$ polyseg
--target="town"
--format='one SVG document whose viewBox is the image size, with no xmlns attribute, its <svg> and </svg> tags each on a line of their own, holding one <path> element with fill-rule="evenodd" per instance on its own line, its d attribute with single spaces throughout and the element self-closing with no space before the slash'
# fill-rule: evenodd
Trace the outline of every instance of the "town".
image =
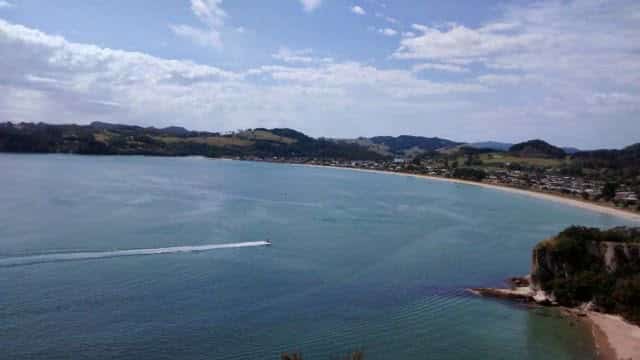
<svg viewBox="0 0 640 360">
<path fill-rule="evenodd" d="M 370 170 L 377 171 L 402 173 L 444 178 L 452 178 L 545 193 L 572 198 L 579 200 L 597 202 L 633 211 L 640 212 L 640 205 L 638 192 L 625 184 L 615 184 L 610 182 L 560 174 L 560 169 L 551 167 L 543 169 L 538 168 L 534 171 L 528 171 L 523 169 L 517 170 L 506 168 L 484 167 L 472 168 L 458 167 L 456 163 L 451 163 L 437 159 L 421 159 L 395 158 L 391 160 L 365 160 L 359 161 L 335 159 L 324 159 L 301 157 L 271 157 L 267 158 L 252 156 L 245 157 L 233 157 L 234 160 L 297 164 Z"/>
</svg>

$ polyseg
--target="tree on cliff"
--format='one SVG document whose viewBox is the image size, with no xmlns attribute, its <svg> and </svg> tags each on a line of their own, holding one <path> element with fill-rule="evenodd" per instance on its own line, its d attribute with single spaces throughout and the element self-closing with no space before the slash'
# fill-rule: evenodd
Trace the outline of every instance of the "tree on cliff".
<svg viewBox="0 0 640 360">
<path fill-rule="evenodd" d="M 558 303 L 565 306 L 577 306 L 581 304 L 591 302 L 601 311 L 620 314 L 632 322 L 640 323 L 640 228 L 614 228 L 609 230 L 572 226 L 551 239 L 538 244 L 534 250 L 533 259 L 532 283 L 546 292 L 553 295 Z"/>
</svg>

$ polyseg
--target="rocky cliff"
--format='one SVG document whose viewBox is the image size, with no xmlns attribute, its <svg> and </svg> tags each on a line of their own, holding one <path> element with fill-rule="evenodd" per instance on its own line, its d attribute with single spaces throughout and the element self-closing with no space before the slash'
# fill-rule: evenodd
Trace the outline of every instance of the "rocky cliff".
<svg viewBox="0 0 640 360">
<path fill-rule="evenodd" d="M 590 267 L 596 268 L 608 273 L 614 273 L 621 269 L 640 263 L 640 244 L 628 243 L 630 244 L 624 244 L 613 242 L 586 242 L 585 247 L 586 253 L 580 254 L 591 263 Z M 574 263 L 567 261 L 566 257 L 558 253 L 549 243 L 534 249 L 532 257 L 531 286 L 535 289 L 540 289 L 543 282 L 549 279 L 569 279 L 582 269 Z"/>
<path fill-rule="evenodd" d="M 607 230 L 579 227 L 571 227 L 551 239 L 546 240 L 537 245 L 533 251 L 532 257 L 531 288 L 535 291 L 543 291 L 561 305 L 574 306 L 589 303 L 599 311 L 619 313 L 634 321 L 640 321 L 640 228 L 627 228 L 621 227 Z"/>
</svg>

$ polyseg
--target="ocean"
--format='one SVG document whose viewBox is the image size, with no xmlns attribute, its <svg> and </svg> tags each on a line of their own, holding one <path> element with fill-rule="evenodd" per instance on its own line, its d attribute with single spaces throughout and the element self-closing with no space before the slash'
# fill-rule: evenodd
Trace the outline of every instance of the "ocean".
<svg viewBox="0 0 640 360">
<path fill-rule="evenodd" d="M 190 158 L 0 154 L 0 359 L 278 359 L 282 352 L 301 352 L 305 359 L 339 359 L 355 349 L 363 351 L 367 359 L 595 359 L 589 328 L 550 309 L 530 309 L 521 305 L 475 297 L 464 290 L 468 287 L 499 286 L 509 277 L 528 273 L 532 246 L 572 224 L 607 227 L 628 224 L 627 220 L 530 197 L 480 187 L 383 174 L 301 166 Z"/>
</svg>

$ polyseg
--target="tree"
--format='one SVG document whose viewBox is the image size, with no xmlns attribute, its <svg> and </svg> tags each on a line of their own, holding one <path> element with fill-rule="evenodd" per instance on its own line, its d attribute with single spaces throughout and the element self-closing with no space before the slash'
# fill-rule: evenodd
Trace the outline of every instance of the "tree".
<svg viewBox="0 0 640 360">
<path fill-rule="evenodd" d="M 601 191 L 602 195 L 602 196 L 605 200 L 609 201 L 615 197 L 617 189 L 618 189 L 619 185 L 618 183 L 611 182 L 607 182 L 603 187 Z"/>
</svg>

